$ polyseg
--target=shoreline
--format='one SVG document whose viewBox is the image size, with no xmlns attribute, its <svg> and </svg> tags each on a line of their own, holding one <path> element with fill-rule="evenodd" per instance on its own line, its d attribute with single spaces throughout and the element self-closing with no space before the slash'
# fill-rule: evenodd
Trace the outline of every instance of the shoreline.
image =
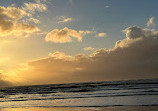
<svg viewBox="0 0 158 111">
<path fill-rule="evenodd" d="M 0 107 L 0 111 L 157 111 L 158 107 L 158 106 L 112 106 L 114 107 L 110 106 L 108 107 L 32 107 L 16 108 L 3 108 L 1 109 Z"/>
</svg>

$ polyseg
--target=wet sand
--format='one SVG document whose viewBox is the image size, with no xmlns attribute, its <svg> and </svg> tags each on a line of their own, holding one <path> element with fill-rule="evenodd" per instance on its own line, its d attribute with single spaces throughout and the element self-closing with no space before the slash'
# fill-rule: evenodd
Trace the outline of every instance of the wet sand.
<svg viewBox="0 0 158 111">
<path fill-rule="evenodd" d="M 4 109 L 0 109 L 0 111 L 156 111 L 158 110 L 158 106 L 118 106 L 116 107 L 67 107 L 63 108 L 59 107 L 54 108 L 56 107 L 50 108 L 42 108 L 44 107 L 40 108 L 42 107 L 32 108 L 12 108 Z"/>
</svg>

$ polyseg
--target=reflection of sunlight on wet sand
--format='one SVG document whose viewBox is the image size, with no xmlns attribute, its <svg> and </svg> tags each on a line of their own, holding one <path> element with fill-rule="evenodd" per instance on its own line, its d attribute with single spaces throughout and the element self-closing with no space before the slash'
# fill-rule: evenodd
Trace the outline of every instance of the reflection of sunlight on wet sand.
<svg viewBox="0 0 158 111">
<path fill-rule="evenodd" d="M 8 109 L 0 109 L 0 111 L 101 111 L 101 108 L 10 108 Z"/>
<path fill-rule="evenodd" d="M 119 107 L 70 107 L 72 108 L 68 107 L 62 108 L 61 107 L 53 108 L 12 108 L 4 109 L 0 109 L 0 111 L 157 111 L 158 107 L 158 106 L 119 106 L 121 107 L 117 106 Z"/>
</svg>

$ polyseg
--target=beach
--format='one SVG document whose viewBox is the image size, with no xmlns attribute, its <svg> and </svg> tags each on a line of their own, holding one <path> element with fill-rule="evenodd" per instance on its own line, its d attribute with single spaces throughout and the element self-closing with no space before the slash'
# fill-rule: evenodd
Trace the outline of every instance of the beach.
<svg viewBox="0 0 158 111">
<path fill-rule="evenodd" d="M 4 88 L 0 89 L 1 94 L 0 101 L 0 111 L 97 111 L 152 111 L 157 111 L 158 107 L 158 84 L 157 79 L 152 79 L 150 80 L 139 80 L 117 81 L 109 81 L 95 82 L 81 83 L 59 84 L 42 85 L 28 86 L 23 86 Z"/>
<path fill-rule="evenodd" d="M 65 108 L 61 107 L 45 108 L 41 107 L 27 108 L 14 108 L 0 109 L 0 111 L 157 111 L 158 107 L 158 106 L 117 106 L 115 107 L 63 107 Z"/>
<path fill-rule="evenodd" d="M 158 12 L 158 0 L 73 0 L 0 0 L 0 111 L 158 111 Z"/>
</svg>

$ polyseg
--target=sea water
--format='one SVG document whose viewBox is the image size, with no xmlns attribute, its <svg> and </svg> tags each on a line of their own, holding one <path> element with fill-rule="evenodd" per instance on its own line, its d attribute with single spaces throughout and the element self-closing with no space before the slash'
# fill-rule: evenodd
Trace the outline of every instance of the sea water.
<svg viewBox="0 0 158 111">
<path fill-rule="evenodd" d="M 0 108 L 10 108 L 31 107 L 104 107 L 113 106 L 111 107 L 118 106 L 158 106 L 158 79 L 149 79 L 147 80 L 137 80 L 115 81 L 110 81 L 94 82 L 80 83 L 58 84 L 41 85 L 27 86 L 20 86 L 4 88 L 0 88 Z"/>
</svg>

